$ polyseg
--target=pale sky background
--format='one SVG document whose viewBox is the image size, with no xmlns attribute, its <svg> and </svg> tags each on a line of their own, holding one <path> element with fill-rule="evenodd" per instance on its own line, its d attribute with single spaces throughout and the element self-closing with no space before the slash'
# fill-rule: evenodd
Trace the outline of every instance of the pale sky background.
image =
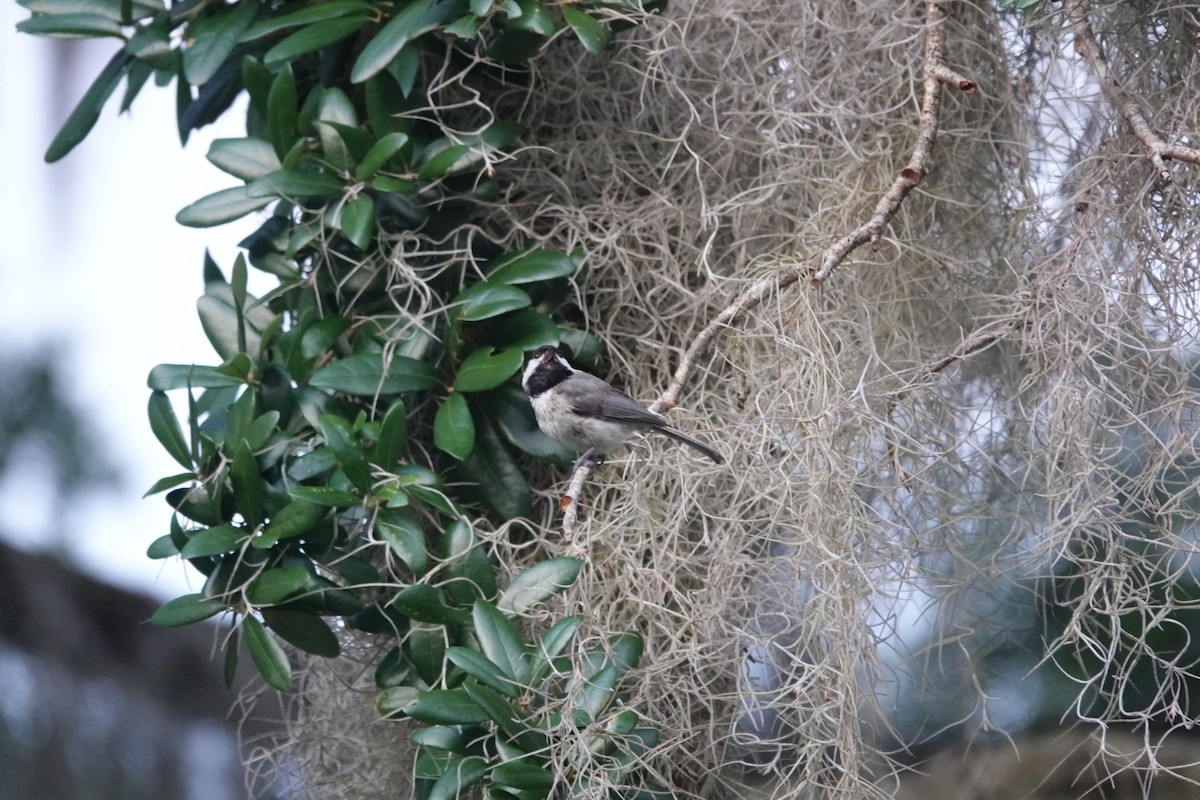
<svg viewBox="0 0 1200 800">
<path fill-rule="evenodd" d="M 5 154 L 0 195 L 0 348 L 14 353 L 47 341 L 58 342 L 77 404 L 93 412 L 88 421 L 128 480 L 74 508 L 52 497 L 41 470 L 30 468 L 0 484 L 0 531 L 26 550 L 53 549 L 100 578 L 165 599 L 199 587 L 198 575 L 177 561 L 151 561 L 144 556 L 147 545 L 168 529 L 169 513 L 162 496 L 140 498 L 157 478 L 180 471 L 154 439 L 146 418 L 146 373 L 159 362 L 217 364 L 196 316 L 195 303 L 202 290 L 202 258 L 207 246 L 228 275 L 240 239 L 254 228 L 253 217 L 213 229 L 188 229 L 173 221 L 178 210 L 204 194 L 239 183 L 204 160 L 208 144 L 214 137 L 244 135 L 244 115 L 236 110 L 214 125 L 193 133 L 186 150 L 180 146 L 174 123 L 174 88 L 144 87 L 129 115 L 117 116 L 124 83 L 118 88 L 89 137 L 66 158 L 48 166 L 42 158 L 58 127 L 119 44 L 116 39 L 57 41 L 17 33 L 13 27 L 29 13 L 10 0 L 0 3 L 0 146 Z M 51 56 L 57 47 L 64 53 L 74 75 L 60 74 Z M 258 290 L 271 282 L 263 275 Z"/>
</svg>

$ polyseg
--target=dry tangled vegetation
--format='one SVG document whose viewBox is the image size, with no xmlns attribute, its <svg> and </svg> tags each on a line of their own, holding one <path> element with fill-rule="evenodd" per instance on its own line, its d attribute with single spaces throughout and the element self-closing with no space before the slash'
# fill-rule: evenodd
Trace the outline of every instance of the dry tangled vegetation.
<svg viewBox="0 0 1200 800">
<path fill-rule="evenodd" d="M 566 476 L 546 470 L 538 520 L 491 531 L 492 555 L 509 575 L 548 555 L 579 555 L 586 564 L 577 584 L 545 616 L 587 615 L 579 643 L 637 628 L 647 650 L 626 701 L 663 733 L 647 771 L 682 797 L 799 797 L 889 796 L 903 751 L 961 722 L 968 737 L 1026 724 L 1053 691 L 1079 698 L 1071 714 L 1102 740 L 1110 725 L 1134 725 L 1148 753 L 1169 729 L 1191 725 L 1185 686 L 1198 655 L 1180 616 L 1194 609 L 1197 488 L 1195 346 L 1200 255 L 1200 158 L 1186 149 L 1200 133 L 1200 17 L 1183 3 L 1045 3 L 1028 18 L 981 3 L 794 3 L 712 0 L 675 3 L 599 59 L 559 47 L 539 63 L 531 88 L 510 99 L 527 125 L 526 149 L 495 165 L 515 188 L 493 211 L 517 233 L 589 254 L 579 310 L 606 343 L 612 373 L 633 396 L 670 407 L 673 422 L 716 443 L 730 463 L 718 468 L 662 441 L 648 441 L 586 478 L 574 522 L 564 533 L 558 507 Z M 405 797 L 411 769 L 403 724 L 380 721 L 371 709 L 373 647 L 361 641 L 337 664 L 314 664 L 290 735 L 264 762 L 298 773 L 310 798 Z M 825 273 L 831 249 L 870 222 L 893 191 L 878 240 L 851 244 Z M 400 255 L 413 241 L 397 243 L 392 295 L 410 314 L 415 304 Z M 1041 662 L 1043 679 L 1023 696 L 1019 681 Z M 927 78 L 941 105 L 930 109 Z"/>
</svg>

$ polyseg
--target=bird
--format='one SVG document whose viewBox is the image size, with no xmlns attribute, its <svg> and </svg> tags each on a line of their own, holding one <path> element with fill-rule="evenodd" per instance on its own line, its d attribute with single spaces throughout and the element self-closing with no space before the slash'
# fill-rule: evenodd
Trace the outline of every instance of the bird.
<svg viewBox="0 0 1200 800">
<path fill-rule="evenodd" d="M 587 461 L 602 461 L 639 432 L 652 431 L 661 433 L 693 448 L 718 464 L 724 463 L 723 457 L 711 447 L 669 426 L 664 419 L 599 377 L 574 368 L 557 346 L 547 345 L 534 350 L 523 372 L 522 385 L 530 399 L 539 428 L 550 438 L 581 453 L 572 471 Z"/>
</svg>

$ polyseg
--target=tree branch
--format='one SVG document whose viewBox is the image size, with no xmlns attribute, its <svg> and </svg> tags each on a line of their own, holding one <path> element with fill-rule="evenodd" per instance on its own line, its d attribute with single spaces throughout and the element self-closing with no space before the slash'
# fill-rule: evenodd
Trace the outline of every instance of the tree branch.
<svg viewBox="0 0 1200 800">
<path fill-rule="evenodd" d="M 1124 117 L 1135 135 L 1147 150 L 1149 157 L 1161 180 L 1167 182 L 1171 180 L 1171 174 L 1164 162 L 1170 158 L 1200 164 L 1200 149 L 1175 144 L 1165 141 L 1152 130 L 1146 117 L 1132 94 L 1128 92 L 1111 72 L 1091 25 L 1082 0 L 1065 0 L 1065 7 L 1075 35 L 1076 50 L 1081 53 L 1099 82 L 1102 94 Z"/>
</svg>

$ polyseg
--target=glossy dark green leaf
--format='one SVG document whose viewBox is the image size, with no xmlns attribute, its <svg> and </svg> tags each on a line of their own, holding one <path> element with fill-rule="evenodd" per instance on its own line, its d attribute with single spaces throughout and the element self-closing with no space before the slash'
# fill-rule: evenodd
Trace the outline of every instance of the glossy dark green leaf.
<svg viewBox="0 0 1200 800">
<path fill-rule="evenodd" d="M 135 99 L 154 72 L 154 68 L 145 61 L 139 59 L 132 62 L 129 67 L 126 80 L 126 89 L 119 108 L 119 113 L 124 114 L 130 110 Z"/>
<path fill-rule="evenodd" d="M 265 622 L 278 636 L 299 649 L 311 654 L 329 658 L 337 657 L 341 651 L 337 636 L 321 617 L 311 614 L 271 608 L 266 608 L 261 610 Z"/>
<path fill-rule="evenodd" d="M 470 0 L 469 6 L 472 13 L 479 17 L 485 17 L 489 15 L 496 0 Z"/>
<path fill-rule="evenodd" d="M 375 204 L 371 196 L 364 193 L 347 202 L 342 206 L 338 220 L 338 226 L 347 239 L 361 250 L 366 250 L 374 238 L 376 229 Z"/>
<path fill-rule="evenodd" d="M 502 593 L 497 603 L 497 608 L 506 614 L 520 615 L 525 613 L 535 606 L 560 593 L 575 582 L 583 563 L 577 558 L 564 556 L 553 558 L 540 562 L 518 575 Z"/>
<path fill-rule="evenodd" d="M 489 282 L 507 284 L 522 284 L 571 276 L 575 274 L 581 265 L 579 260 L 572 256 L 562 252 L 548 249 L 536 248 L 500 257 L 486 278 Z"/>
<path fill-rule="evenodd" d="M 541 34 L 532 31 L 511 29 L 502 31 L 497 35 L 488 40 L 486 51 L 488 57 L 504 64 L 523 64 L 538 54 L 548 40 Z"/>
<path fill-rule="evenodd" d="M 530 662 L 531 666 L 528 682 L 531 686 L 538 686 L 551 671 L 553 660 L 562 654 L 582 623 L 583 617 L 577 614 L 556 621 L 542 636 L 536 646 L 531 649 Z"/>
<path fill-rule="evenodd" d="M 488 329 L 488 342 L 495 347 L 503 349 L 516 349 L 524 352 L 528 352 L 544 345 L 557 345 L 559 341 L 559 328 L 547 314 L 534 309 L 522 309 L 506 315 L 494 321 Z"/>
<path fill-rule="evenodd" d="M 432 725 L 414 730 L 410 735 L 412 742 L 424 748 L 433 748 L 461 754 L 466 753 L 473 737 L 468 733 L 477 729 L 465 729 L 459 726 Z"/>
<path fill-rule="evenodd" d="M 158 560 L 173 557 L 179 555 L 179 551 L 175 543 L 171 534 L 164 534 L 153 541 L 148 547 L 146 553 L 147 558 L 154 560 Z"/>
<path fill-rule="evenodd" d="M 181 550 L 181 556 L 189 559 L 228 553 L 238 549 L 245 537 L 245 531 L 230 524 L 225 524 L 206 529 L 199 530 L 191 534 L 186 544 Z"/>
<path fill-rule="evenodd" d="M 250 528 L 256 528 L 263 523 L 263 506 L 264 488 L 256 457 L 248 442 L 243 438 L 236 442 L 233 449 L 234 453 L 230 470 L 230 475 L 238 511 Z"/>
<path fill-rule="evenodd" d="M 84 139 L 97 120 L 105 103 L 119 84 L 133 57 L 123 50 L 115 54 L 85 93 L 51 143 L 44 157 L 46 162 L 52 163 L 62 158 Z"/>
<path fill-rule="evenodd" d="M 341 17 L 312 24 L 291 34 L 269 50 L 263 57 L 264 65 L 273 69 L 296 58 L 301 55 L 321 49 L 350 36 L 366 25 L 371 19 L 370 13 L 366 12 L 353 16 Z"/>
<path fill-rule="evenodd" d="M 467 692 L 468 696 L 488 714 L 489 718 L 503 730 L 509 733 L 517 733 L 525 727 L 516 721 L 517 714 L 512 703 L 499 692 L 470 678 L 463 682 L 462 688 Z"/>
<path fill-rule="evenodd" d="M 148 413 L 151 430 L 168 454 L 186 469 L 190 470 L 193 466 L 188 445 L 168 397 L 161 391 L 156 391 L 151 394 L 148 405 Z"/>
<path fill-rule="evenodd" d="M 365 494 L 370 491 L 372 479 L 367 459 L 352 430 L 346 420 L 335 414 L 323 414 L 318 419 L 318 429 L 324 439 L 329 450 L 335 455 L 338 464 L 352 484 L 361 492 Z"/>
<path fill-rule="evenodd" d="M 434 422 L 434 443 L 437 448 L 460 460 L 467 458 L 473 449 L 475 440 L 475 426 L 470 410 L 464 396 L 457 393 L 450 393 L 439 406 Z"/>
<path fill-rule="evenodd" d="M 78 13 L 93 13 L 118 22 L 123 20 L 121 0 L 17 0 L 17 5 L 35 14 L 43 14 L 56 15 Z"/>
<path fill-rule="evenodd" d="M 239 353 L 258 353 L 261 347 L 261 334 L 274 320 L 275 314 L 265 306 L 258 305 L 256 298 L 250 298 L 252 302 L 239 307 L 234 301 L 232 289 L 227 285 L 211 285 L 206 288 L 206 294 L 197 299 L 197 310 L 204 332 L 218 354 L 226 359 L 232 359 Z"/>
<path fill-rule="evenodd" d="M 465 39 L 475 39 L 483 22 L 484 21 L 472 14 L 468 14 L 443 27 L 443 33 Z"/>
<path fill-rule="evenodd" d="M 282 197 L 290 199 L 337 196 L 342 194 L 344 188 L 341 180 L 332 174 L 309 171 L 282 169 L 270 173 L 248 184 L 247 189 L 250 197 Z"/>
<path fill-rule="evenodd" d="M 294 498 L 306 501 L 313 504 L 339 508 L 347 508 L 357 506 L 362 502 L 362 498 L 350 491 L 329 486 L 296 486 L 289 489 L 289 494 Z"/>
<path fill-rule="evenodd" d="M 346 394 L 371 397 L 380 394 L 394 394 L 431 388 L 440 383 L 432 367 L 426 362 L 398 355 L 392 357 L 385 370 L 384 358 L 381 354 L 365 353 L 337 360 L 313 372 L 308 383 L 313 386 L 335 390 Z"/>
<path fill-rule="evenodd" d="M 355 171 L 355 178 L 359 181 L 366 181 L 372 177 L 408 143 L 409 138 L 407 134 L 402 132 L 393 132 L 385 135 L 374 143 Z"/>
<path fill-rule="evenodd" d="M 271 86 L 268 98 L 268 128 L 270 132 L 271 142 L 278 158 L 282 161 L 291 150 L 299 135 L 297 127 L 298 112 L 296 80 L 290 64 L 285 64 L 276 76 Z"/>
<path fill-rule="evenodd" d="M 483 709 L 471 699 L 463 689 L 431 690 L 420 692 L 415 702 L 403 707 L 403 712 L 415 719 L 432 724 L 455 725 L 466 725 L 484 722 L 490 719 Z"/>
<path fill-rule="evenodd" d="M 415 705 L 422 692 L 413 686 L 397 686 L 385 689 L 378 694 L 375 701 L 375 708 L 378 714 L 383 717 L 405 714 L 409 708 Z"/>
<path fill-rule="evenodd" d="M 372 5 L 361 0 L 328 0 L 317 5 L 309 6 L 293 12 L 270 17 L 254 24 L 241 37 L 242 42 L 252 41 L 282 30 L 345 17 L 360 16 L 372 12 Z"/>
<path fill-rule="evenodd" d="M 189 594 L 169 600 L 157 610 L 151 618 L 151 623 L 161 627 L 178 627 L 207 619 L 227 609 L 227 604 L 219 600 L 205 598 L 200 594 Z"/>
<path fill-rule="evenodd" d="M 570 5 L 562 5 L 562 11 L 564 19 L 574 32 L 587 51 L 595 55 L 602 53 L 609 44 L 609 34 L 599 22 L 584 11 Z"/>
<path fill-rule="evenodd" d="M 476 637 L 484 655 L 499 667 L 507 678 L 519 682 L 523 681 L 527 673 L 526 648 L 512 622 L 493 604 L 482 599 L 475 601 L 472 610 L 472 619 L 474 623 Z"/>
<path fill-rule="evenodd" d="M 263 139 L 245 137 L 216 139 L 210 145 L 206 158 L 213 164 L 227 173 L 247 181 L 256 179 L 281 168 L 279 160 L 271 144 Z"/>
<path fill-rule="evenodd" d="M 434 181 L 463 169 L 475 159 L 470 158 L 473 149 L 467 144 L 449 144 L 443 149 L 428 157 L 420 167 L 418 173 L 418 178 L 424 181 Z"/>
<path fill-rule="evenodd" d="M 434 29 L 451 18 L 456 13 L 458 4 L 452 0 L 416 0 L 406 6 L 375 35 L 359 56 L 352 68 L 350 78 L 353 83 L 361 83 L 387 67 L 410 40 Z"/>
<path fill-rule="evenodd" d="M 296 594 L 305 587 L 310 574 L 302 568 L 281 566 L 264 571 L 251 583 L 247 591 L 247 598 L 253 605 L 273 605 L 281 602 Z"/>
<path fill-rule="evenodd" d="M 454 381 L 454 389 L 459 392 L 472 392 L 485 391 L 500 386 L 520 370 L 524 361 L 524 354 L 522 350 L 514 348 L 496 352 L 489 346 L 477 350 L 465 359 L 458 369 Z"/>
<path fill-rule="evenodd" d="M 148 387 L 154 390 L 168 390 L 188 387 L 203 388 L 237 387 L 244 385 L 245 381 L 230 377 L 222 374 L 212 367 L 189 365 L 162 364 L 153 368 L 148 377 Z"/>
<path fill-rule="evenodd" d="M 481 683 L 513 699 L 521 697 L 524 692 L 524 688 L 516 684 L 498 666 L 485 656 L 471 648 L 454 646 L 446 649 L 446 658 Z"/>
<path fill-rule="evenodd" d="M 451 304 L 456 305 L 458 318 L 468 321 L 476 321 L 498 316 L 507 312 L 528 307 L 533 303 L 528 294 L 516 287 L 504 284 L 496 284 L 485 281 L 474 284 L 460 293 Z"/>
<path fill-rule="evenodd" d="M 484 501 L 505 519 L 528 516 L 532 506 L 532 494 L 523 472 L 496 432 L 488 419 L 479 417 L 476 421 L 476 443 L 473 452 L 463 463 L 466 470 L 477 485 Z"/>
<path fill-rule="evenodd" d="M 252 450 L 256 452 L 265 446 L 277 428 L 280 417 L 279 411 L 271 410 L 257 417 L 246 429 L 243 435 Z"/>
<path fill-rule="evenodd" d="M 20 22 L 15 26 L 19 32 L 35 35 L 69 38 L 86 37 L 102 37 L 106 36 L 122 38 L 124 34 L 120 23 L 100 14 L 86 13 L 82 12 L 35 16 Z"/>
<path fill-rule="evenodd" d="M 414 574 L 421 575 L 429 568 L 429 559 L 426 547 L 425 533 L 415 519 L 403 512 L 392 510 L 382 510 L 376 521 L 376 530 L 379 535 Z"/>
<path fill-rule="evenodd" d="M 162 478 L 155 482 L 152 486 L 142 497 L 148 497 L 166 490 L 171 489 L 184 483 L 196 480 L 196 475 L 191 472 L 187 472 Z"/>
<path fill-rule="evenodd" d="M 452 759 L 430 790 L 427 800 L 454 800 L 470 796 L 470 791 L 483 777 L 487 770 L 487 760 L 477 755 Z"/>
<path fill-rule="evenodd" d="M 528 761 L 521 760 L 501 763 L 494 768 L 491 773 L 491 778 L 495 783 L 523 791 L 542 793 L 548 792 L 554 786 L 554 774 L 544 768 Z"/>
<path fill-rule="evenodd" d="M 397 400 L 384 415 L 372 460 L 378 466 L 390 471 L 407 457 L 407 409 L 403 401 Z"/>
<path fill-rule="evenodd" d="M 272 196 L 253 197 L 249 195 L 247 186 L 238 186 L 216 192 L 205 196 L 183 208 L 175 215 L 176 222 L 187 227 L 203 228 L 216 226 L 235 220 L 264 207 L 276 199 Z"/>
<path fill-rule="evenodd" d="M 242 622 L 242 630 L 247 649 L 255 666 L 269 685 L 282 692 L 291 692 L 293 687 L 291 666 L 283 649 L 257 618 L 247 615 Z"/>
<path fill-rule="evenodd" d="M 471 604 L 479 598 L 489 599 L 495 597 L 497 590 L 495 573 L 485 547 L 470 525 L 461 518 L 450 525 L 443 536 L 443 557 L 446 562 L 443 570 L 448 579 L 441 588 L 452 603 L 463 606 Z"/>
<path fill-rule="evenodd" d="M 509 26 L 515 30 L 534 33 L 542 37 L 549 37 L 558 31 L 558 26 L 554 18 L 538 0 L 513 0 L 507 11 Z M 511 8 L 512 4 L 516 6 L 519 13 L 514 14 Z"/>
<path fill-rule="evenodd" d="M 183 71 L 188 83 L 194 86 L 200 86 L 208 82 L 226 62 L 241 37 L 257 14 L 259 5 L 258 0 L 241 0 L 234 4 L 220 8 L 210 15 L 188 26 L 189 45 L 183 52 Z"/>
<path fill-rule="evenodd" d="M 424 625 L 414 622 L 405 638 L 403 646 L 405 657 L 414 667 L 418 677 L 428 685 L 436 685 L 441 682 L 445 668 L 446 633 L 441 625 Z"/>
<path fill-rule="evenodd" d="M 471 622 L 471 614 L 460 608 L 454 608 L 447 604 L 438 590 L 426 584 L 413 584 L 400 591 L 392 601 L 390 606 L 411 619 L 421 622 L 444 625 L 463 625 Z"/>
</svg>

